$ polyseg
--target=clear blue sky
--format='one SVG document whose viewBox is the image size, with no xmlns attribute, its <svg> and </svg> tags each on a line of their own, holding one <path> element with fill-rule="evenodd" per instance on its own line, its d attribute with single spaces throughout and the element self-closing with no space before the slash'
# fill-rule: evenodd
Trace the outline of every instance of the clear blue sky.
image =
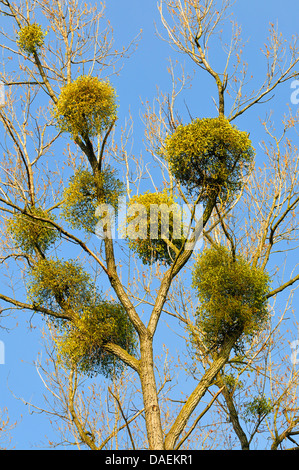
<svg viewBox="0 0 299 470">
<path fill-rule="evenodd" d="M 157 86 L 166 92 L 170 87 L 169 77 L 166 71 L 168 57 L 172 55 L 185 62 L 187 67 L 192 66 L 182 55 L 175 56 L 167 43 L 163 42 L 155 35 L 155 21 L 159 30 L 163 32 L 156 6 L 156 1 L 148 0 L 107 0 L 107 16 L 114 29 L 117 48 L 127 44 L 142 30 L 143 32 L 137 50 L 125 64 L 120 76 L 113 79 L 119 98 L 119 108 L 120 118 L 124 119 L 130 108 L 135 120 L 135 153 L 142 150 L 143 127 L 139 117 L 140 99 L 152 101 L 155 96 Z M 5 364 L 0 364 L 0 408 L 7 407 L 11 421 L 19 421 L 12 433 L 13 439 L 12 444 L 17 449 L 43 448 L 47 436 L 51 439 L 52 431 L 46 416 L 42 414 L 31 414 L 31 410 L 15 397 L 41 405 L 44 388 L 33 364 L 42 348 L 39 322 L 34 318 L 30 329 L 29 325 L 30 315 L 21 312 L 12 320 L 4 323 L 14 328 L 8 332 L 0 329 L 0 339 L 5 344 Z M 249 41 L 246 47 L 249 70 L 258 77 L 262 61 L 260 50 L 268 34 L 268 23 L 278 21 L 278 26 L 287 39 L 298 30 L 298 0 L 253 0 L 249 1 L 239 0 L 233 8 L 238 23 L 242 25 L 244 39 Z M 214 112 L 213 103 L 209 94 L 204 91 L 208 76 L 197 73 L 193 87 L 185 96 L 192 115 Z M 260 107 L 258 111 L 262 117 L 270 108 L 275 110 L 274 116 L 278 121 L 282 114 L 287 111 L 286 104 L 290 102 L 291 91 L 288 82 L 277 91 L 275 98 L 270 103 Z M 251 138 L 257 142 L 259 138 L 257 125 L 258 115 L 256 110 L 247 114 L 244 123 L 251 133 Z"/>
</svg>

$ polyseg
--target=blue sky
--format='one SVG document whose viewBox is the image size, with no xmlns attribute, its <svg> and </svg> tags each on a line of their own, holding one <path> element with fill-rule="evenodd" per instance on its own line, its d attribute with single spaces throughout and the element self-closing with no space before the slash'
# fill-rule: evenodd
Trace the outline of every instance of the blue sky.
<svg viewBox="0 0 299 470">
<path fill-rule="evenodd" d="M 107 0 L 106 16 L 110 20 L 114 30 L 117 48 L 127 44 L 142 30 L 142 34 L 136 52 L 126 61 L 119 77 L 113 77 L 112 81 L 116 88 L 119 99 L 119 111 L 120 121 L 126 118 L 129 108 L 134 118 L 134 151 L 145 153 L 143 146 L 143 125 L 140 119 L 141 100 L 153 101 L 158 86 L 162 91 L 170 90 L 171 83 L 167 72 L 168 58 L 172 56 L 182 62 L 192 72 L 193 67 L 188 58 L 174 54 L 167 43 L 160 40 L 155 33 L 155 21 L 159 30 L 164 34 L 157 10 L 156 1 L 148 0 Z M 13 328 L 8 332 L 0 329 L 0 339 L 5 345 L 5 363 L 0 365 L 0 408 L 7 407 L 11 422 L 18 421 L 16 428 L 11 432 L 13 438 L 12 444 L 17 449 L 44 448 L 45 434 L 51 439 L 52 431 L 46 416 L 42 414 L 32 414 L 30 408 L 24 405 L 20 398 L 38 404 L 42 404 L 42 396 L 45 390 L 33 364 L 43 347 L 40 331 L 40 324 L 34 317 L 31 329 L 28 322 L 30 318 L 29 314 L 20 314 L 12 320 L 4 323 Z M 297 32 L 298 24 L 298 0 L 286 0 L 282 2 L 277 0 L 249 1 L 239 0 L 233 8 L 236 19 L 242 26 L 243 38 L 248 41 L 245 54 L 249 64 L 249 70 L 258 78 L 263 66 L 263 57 L 260 50 L 268 34 L 268 23 L 278 21 L 279 28 L 287 39 Z M 275 92 L 275 97 L 272 101 L 249 112 L 236 123 L 245 126 L 249 130 L 254 143 L 258 144 L 261 129 L 258 123 L 258 116 L 263 117 L 270 108 L 274 110 L 274 119 L 279 121 L 283 113 L 287 111 L 286 103 L 290 103 L 290 83 L 286 83 Z M 210 78 L 205 74 L 196 72 L 192 87 L 184 96 L 192 115 L 209 115 L 214 112 L 211 96 L 212 91 Z M 258 158 L 263 159 L 262 153 Z"/>
</svg>

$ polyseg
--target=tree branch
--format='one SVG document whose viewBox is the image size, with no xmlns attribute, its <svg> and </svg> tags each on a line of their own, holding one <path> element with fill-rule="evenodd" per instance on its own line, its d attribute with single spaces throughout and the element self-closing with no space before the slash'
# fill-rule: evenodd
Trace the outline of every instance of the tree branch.
<svg viewBox="0 0 299 470">
<path fill-rule="evenodd" d="M 173 449 L 178 438 L 185 428 L 189 419 L 199 402 L 218 373 L 228 361 L 230 352 L 240 335 L 240 333 L 235 333 L 235 335 L 227 339 L 223 345 L 219 354 L 210 367 L 203 375 L 194 391 L 190 394 L 185 404 L 178 414 L 176 419 L 165 438 L 165 449 Z"/>
<path fill-rule="evenodd" d="M 68 406 L 72 419 L 72 420 L 75 425 L 81 439 L 91 450 L 98 450 L 98 449 L 91 434 L 85 430 L 83 425 L 78 417 L 75 409 L 74 402 L 75 391 L 76 387 L 73 386 L 74 374 L 74 370 L 71 370 L 69 378 L 69 382 L 68 395 L 69 399 L 68 402 Z M 76 383 L 76 376 L 75 381 Z"/>
<path fill-rule="evenodd" d="M 140 361 L 130 354 L 124 349 L 120 346 L 110 342 L 108 342 L 103 344 L 103 349 L 119 358 L 119 359 L 133 369 L 138 373 L 140 372 Z"/>
<path fill-rule="evenodd" d="M 112 392 L 111 387 L 108 387 L 108 390 L 112 396 L 113 396 L 116 401 L 119 408 L 122 416 L 125 422 L 132 445 L 133 450 L 137 450 L 136 449 L 134 441 L 130 428 L 128 421 L 125 415 L 120 401 L 117 395 Z"/>
<path fill-rule="evenodd" d="M 299 274 L 284 284 L 275 289 L 269 293 L 268 293 L 266 297 L 269 298 L 273 296 L 282 291 L 288 287 L 292 285 L 297 281 L 299 280 Z"/>
<path fill-rule="evenodd" d="M 66 314 L 58 313 L 35 303 L 31 304 L 18 301 L 10 297 L 0 294 L 0 299 L 17 307 L 21 309 L 30 310 L 48 315 L 57 318 L 67 320 L 72 320 L 71 316 Z"/>
</svg>

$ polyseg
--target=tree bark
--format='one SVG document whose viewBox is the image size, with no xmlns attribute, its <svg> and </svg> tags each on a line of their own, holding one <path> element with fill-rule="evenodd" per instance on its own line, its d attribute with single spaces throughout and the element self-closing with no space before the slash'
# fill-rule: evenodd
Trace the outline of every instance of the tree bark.
<svg viewBox="0 0 299 470">
<path fill-rule="evenodd" d="M 152 450 L 164 450 L 164 436 L 163 436 L 158 396 L 154 371 L 153 351 L 152 344 L 152 338 L 148 336 L 141 339 L 140 352 L 141 352 L 140 367 L 140 378 L 142 389 L 143 398 L 145 413 L 145 418 L 149 449 Z"/>
<path fill-rule="evenodd" d="M 246 435 L 241 426 L 239 421 L 238 414 L 233 401 L 232 397 L 227 388 L 228 387 L 224 387 L 222 393 L 225 399 L 229 412 L 230 419 L 233 426 L 235 432 L 239 439 L 241 445 L 241 449 L 244 450 L 249 450 L 249 442 Z"/>
<path fill-rule="evenodd" d="M 240 335 L 240 332 L 227 339 L 218 355 L 209 369 L 205 373 L 194 390 L 189 397 L 179 413 L 174 423 L 165 438 L 165 450 L 171 450 L 175 448 L 175 443 L 185 428 L 189 419 L 199 402 L 206 392 L 218 373 L 226 363 L 228 360 L 230 352 Z"/>
</svg>

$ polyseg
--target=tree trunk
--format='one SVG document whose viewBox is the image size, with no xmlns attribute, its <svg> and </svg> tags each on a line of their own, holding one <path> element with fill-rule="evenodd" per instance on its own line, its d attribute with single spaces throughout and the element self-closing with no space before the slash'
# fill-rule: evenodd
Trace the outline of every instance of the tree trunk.
<svg viewBox="0 0 299 470">
<path fill-rule="evenodd" d="M 242 450 L 248 450 L 250 449 L 249 444 L 247 437 L 240 424 L 237 411 L 234 405 L 233 399 L 226 387 L 225 387 L 222 392 L 223 395 L 225 399 L 229 412 L 230 419 L 232 423 L 234 430 L 238 437 L 241 445 Z"/>
<path fill-rule="evenodd" d="M 153 350 L 152 345 L 152 339 L 147 337 L 141 339 L 140 352 L 141 350 L 140 369 L 140 377 L 142 389 L 145 412 L 145 417 L 149 449 L 152 450 L 164 450 L 164 440 L 163 436 L 157 390 L 154 372 Z"/>
<path fill-rule="evenodd" d="M 191 415 L 217 375 L 226 363 L 228 360 L 230 352 L 235 343 L 240 335 L 240 333 L 237 333 L 226 340 L 218 356 L 214 361 L 209 369 L 204 374 L 196 387 L 187 400 L 184 406 L 183 406 L 171 428 L 165 438 L 165 450 L 173 450 L 177 440 L 185 428 Z"/>
</svg>

